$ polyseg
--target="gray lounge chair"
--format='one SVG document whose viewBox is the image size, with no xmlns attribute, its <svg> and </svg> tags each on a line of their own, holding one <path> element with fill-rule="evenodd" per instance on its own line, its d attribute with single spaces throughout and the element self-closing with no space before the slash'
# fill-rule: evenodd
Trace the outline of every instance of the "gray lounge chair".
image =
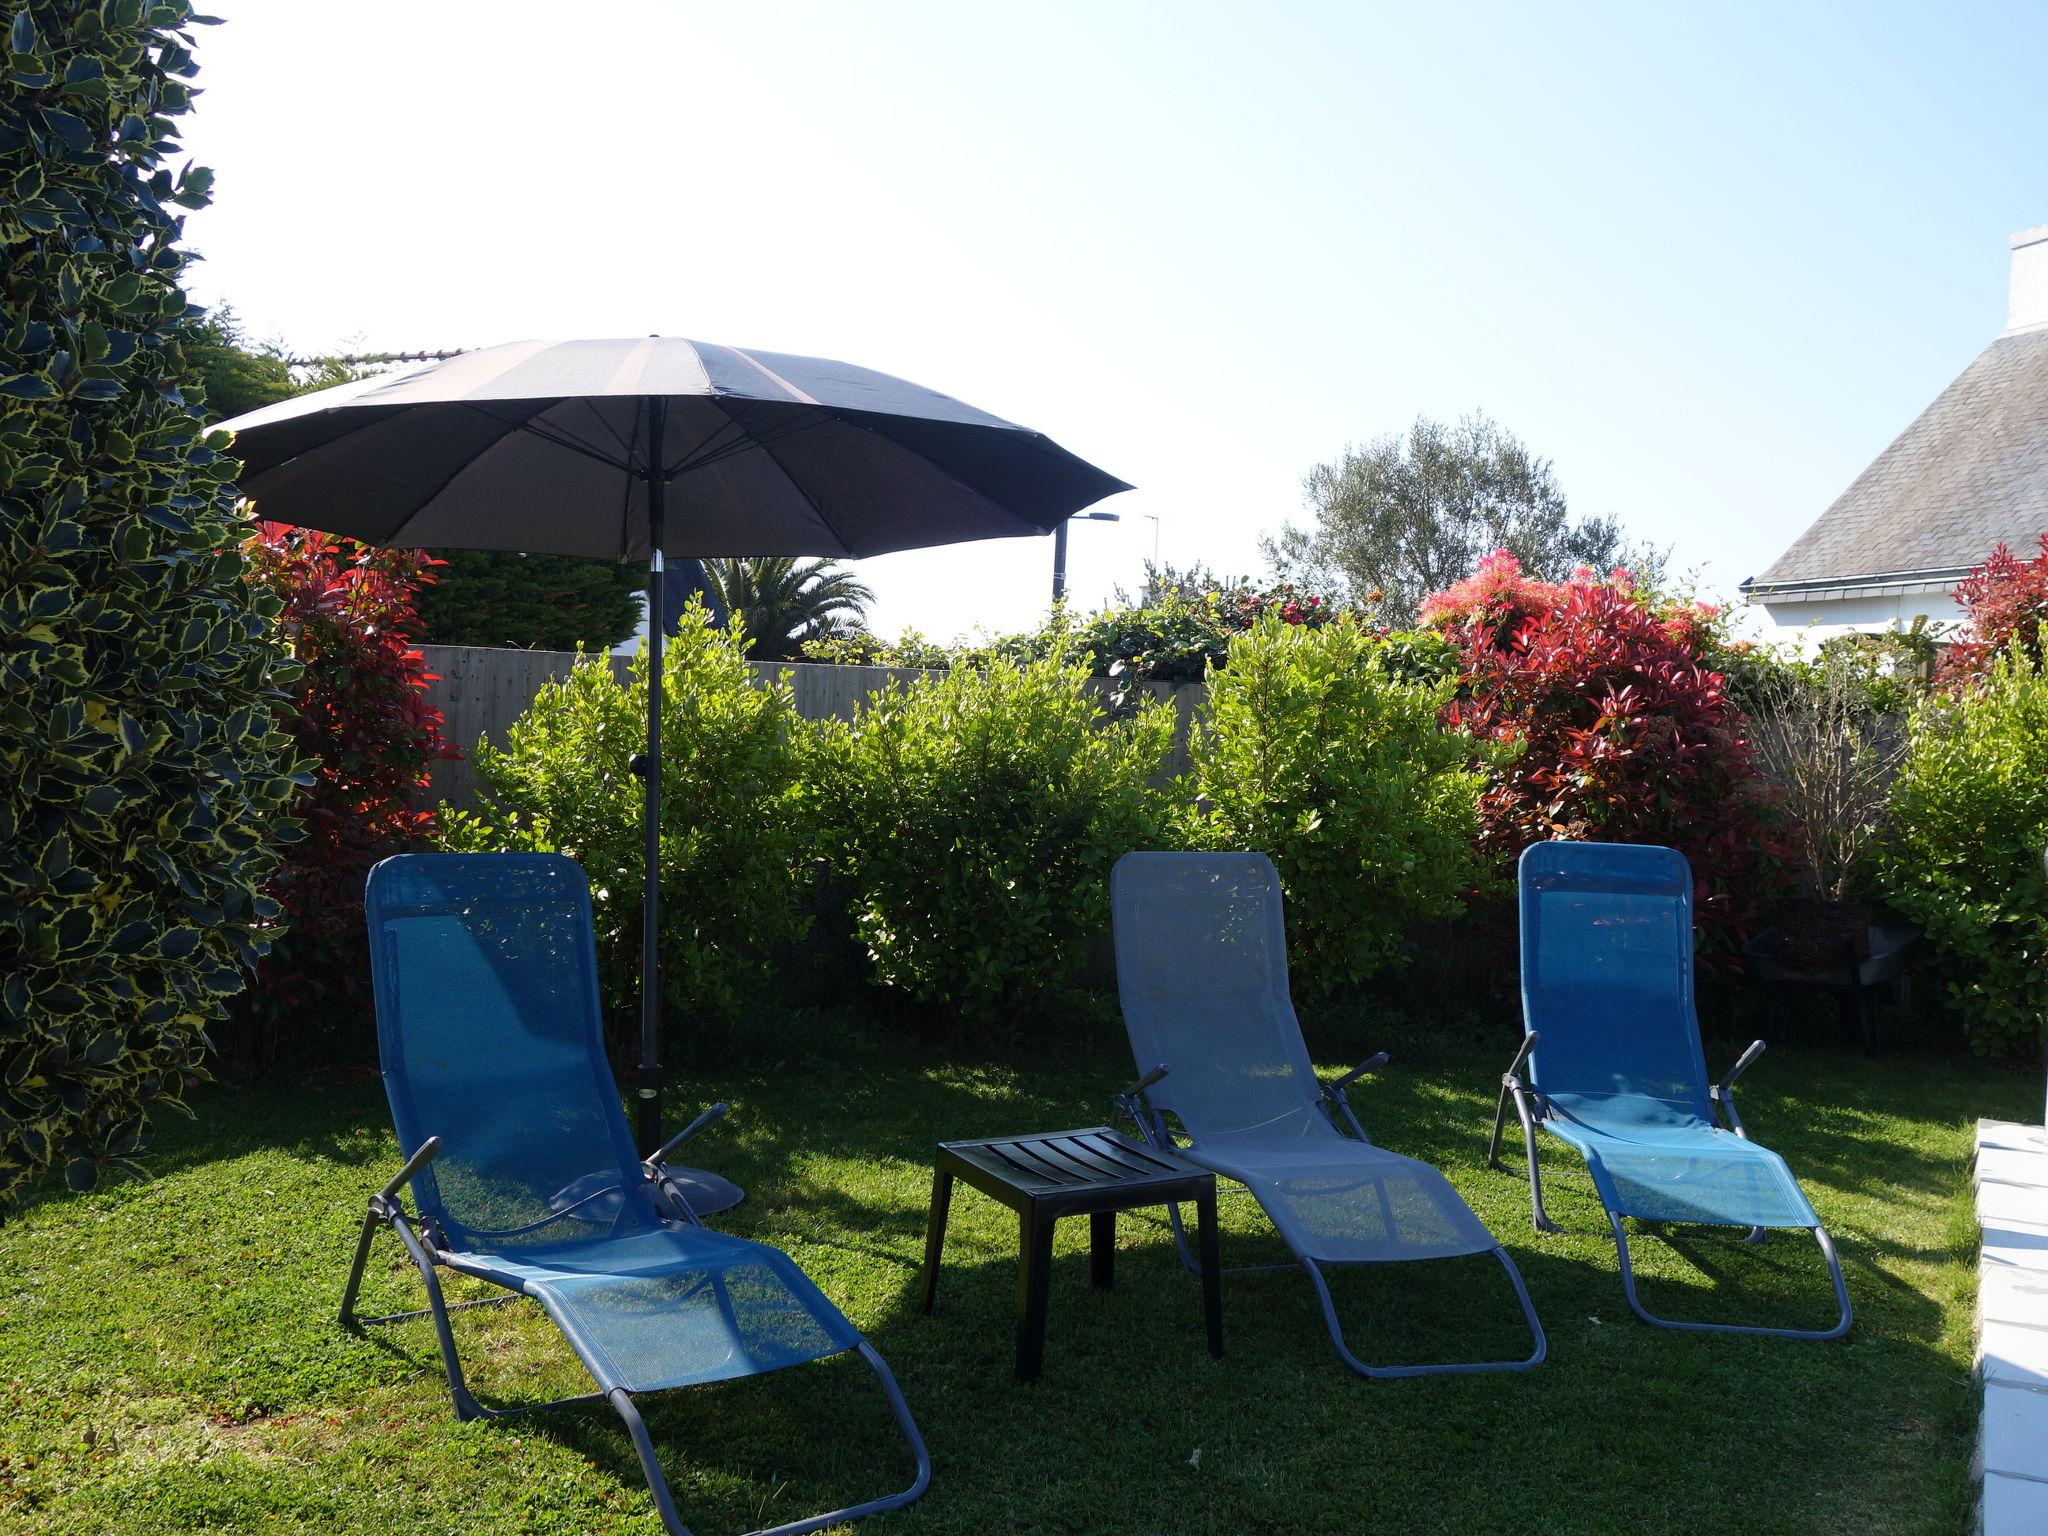
<svg viewBox="0 0 2048 1536">
<path fill-rule="evenodd" d="M 1335 1351 L 1351 1370 L 1375 1378 L 1528 1369 L 1546 1357 L 1545 1336 L 1515 1263 L 1438 1170 L 1372 1145 L 1350 1108 L 1345 1088 L 1386 1059 L 1383 1053 L 1326 1086 L 1314 1074 L 1290 1000 L 1280 882 L 1271 861 L 1257 853 L 1133 853 L 1117 861 L 1111 885 L 1121 1008 L 1142 1079 L 1116 1102 L 1151 1146 L 1171 1150 L 1250 1190 L 1315 1288 Z M 1507 1273 L 1533 1340 L 1533 1352 L 1523 1360 L 1373 1367 L 1349 1350 L 1321 1266 L 1429 1260 L 1484 1254 L 1493 1255 Z M 1184 1266 L 1196 1273 L 1176 1208 L 1168 1208 Z M 1188 1139 L 1177 1144 L 1167 1115 Z"/>
</svg>

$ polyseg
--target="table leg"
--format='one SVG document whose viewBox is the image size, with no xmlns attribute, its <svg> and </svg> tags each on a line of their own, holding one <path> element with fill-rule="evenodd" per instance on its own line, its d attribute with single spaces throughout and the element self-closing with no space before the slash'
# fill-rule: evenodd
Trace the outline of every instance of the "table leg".
<svg viewBox="0 0 2048 1536">
<path fill-rule="evenodd" d="M 1115 1212 L 1092 1212 L 1090 1220 L 1091 1283 L 1098 1288 L 1107 1289 L 1113 1287 L 1115 1238 Z"/>
<path fill-rule="evenodd" d="M 1038 1215 L 1035 1205 L 1019 1214 L 1020 1234 L 1019 1301 L 1016 1372 L 1019 1381 L 1036 1381 L 1041 1374 L 1048 1304 L 1048 1293 L 1054 1220 Z"/>
<path fill-rule="evenodd" d="M 1209 1350 L 1212 1356 L 1220 1358 L 1223 1354 L 1221 1291 L 1220 1280 L 1221 1274 L 1217 1214 L 1217 1198 L 1213 1184 L 1196 1198 L 1199 1228 L 1199 1247 L 1205 1321 Z"/>
<path fill-rule="evenodd" d="M 945 1230 L 948 1218 L 953 1174 L 945 1168 L 935 1168 L 928 1215 L 924 1265 L 922 1277 L 921 1311 L 928 1315 L 934 1310 Z"/>
</svg>

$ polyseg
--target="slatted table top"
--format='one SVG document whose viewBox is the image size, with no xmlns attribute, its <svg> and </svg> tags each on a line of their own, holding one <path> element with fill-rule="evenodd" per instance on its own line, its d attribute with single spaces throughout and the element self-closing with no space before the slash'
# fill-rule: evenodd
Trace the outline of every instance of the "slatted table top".
<svg viewBox="0 0 2048 1536">
<path fill-rule="evenodd" d="M 1090 1128 L 1006 1138 L 940 1143 L 940 1150 L 994 1180 L 1033 1197 L 1080 1194 L 1087 1191 L 1134 1190 L 1156 1184 L 1177 1184 L 1212 1178 L 1208 1171 L 1172 1154 L 1155 1151 L 1102 1125 Z"/>
</svg>

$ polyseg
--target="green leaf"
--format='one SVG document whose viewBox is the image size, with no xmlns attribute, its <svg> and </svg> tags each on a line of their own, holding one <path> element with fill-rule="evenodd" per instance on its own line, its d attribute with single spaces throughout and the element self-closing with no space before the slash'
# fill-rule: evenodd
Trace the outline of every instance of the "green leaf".
<svg viewBox="0 0 2048 1536">
<path fill-rule="evenodd" d="M 90 125 L 83 119 L 72 113 L 46 106 L 39 111 L 43 121 L 74 153 L 84 153 L 93 147 L 93 134 Z"/>
<path fill-rule="evenodd" d="M 40 374 L 29 373 L 0 378 L 0 397 L 24 400 L 42 400 L 56 398 L 59 392 L 51 380 Z"/>
</svg>

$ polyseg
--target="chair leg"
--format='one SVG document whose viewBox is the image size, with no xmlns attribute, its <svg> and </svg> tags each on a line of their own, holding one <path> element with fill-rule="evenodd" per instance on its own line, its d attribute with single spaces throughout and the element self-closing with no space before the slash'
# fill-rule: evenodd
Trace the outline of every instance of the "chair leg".
<svg viewBox="0 0 2048 1536">
<path fill-rule="evenodd" d="M 1651 1325 L 1672 1330 L 1731 1333 L 1823 1341 L 1841 1337 L 1851 1328 L 1852 1310 L 1838 1256 L 1825 1229 L 1816 1225 L 1812 1230 L 1829 1270 L 1838 1309 L 1838 1319 L 1831 1327 L 1818 1330 L 1670 1320 L 1654 1316 L 1641 1304 L 1637 1292 L 1627 1238 L 1621 1216 L 1608 1212 L 1617 1246 L 1619 1265 L 1626 1301 L 1637 1317 Z"/>
<path fill-rule="evenodd" d="M 1175 1152 L 1170 1136 L 1156 1114 L 1148 1116 L 1143 1107 L 1119 1100 L 1119 1105 L 1130 1118 L 1142 1142 L 1156 1151 Z M 1184 1270 L 1192 1276 L 1200 1278 L 1201 1270 L 1188 1243 L 1178 1202 L 1166 1205 L 1168 1220 L 1179 1260 Z"/>
<path fill-rule="evenodd" d="M 624 1423 L 632 1441 L 660 1519 L 668 1536 L 691 1536 L 689 1529 L 681 1520 L 645 1424 L 629 1393 L 622 1388 L 613 1388 L 607 1392 L 607 1398 Z"/>
<path fill-rule="evenodd" d="M 488 1409 L 478 1403 L 467 1387 L 453 1336 L 449 1313 L 432 1258 L 400 1216 L 373 1209 L 365 1221 L 341 1308 L 344 1326 L 358 1326 L 353 1307 L 377 1221 L 388 1221 L 418 1268 L 430 1302 L 425 1312 L 432 1317 L 455 1411 L 459 1420 L 512 1418 L 543 1410 L 608 1401 L 620 1415 L 632 1439 L 664 1527 L 673 1536 L 692 1536 L 677 1512 L 644 1423 L 630 1395 L 622 1388 L 507 1409 Z M 916 1470 L 912 1484 L 896 1494 L 756 1532 L 754 1536 L 797 1536 L 827 1526 L 902 1507 L 920 1497 L 929 1485 L 932 1469 L 930 1455 L 891 1371 L 871 1345 L 864 1339 L 854 1348 L 880 1381 L 894 1417 L 913 1454 Z M 475 1303 L 458 1303 L 458 1307 L 519 1299 L 516 1295 Z M 361 1323 L 392 1319 L 361 1319 Z M 729 1307 L 720 1285 L 721 1301 Z M 559 1327 L 561 1319 L 549 1313 Z"/>
<path fill-rule="evenodd" d="M 353 1332 L 360 1331 L 355 1306 L 378 1224 L 384 1218 L 373 1204 L 366 1212 L 361 1227 L 354 1257 L 339 1308 L 338 1321 L 341 1327 Z"/>
<path fill-rule="evenodd" d="M 929 1486 L 932 1468 L 929 1453 L 892 1373 L 871 1344 L 864 1340 L 856 1346 L 856 1351 L 878 1378 L 900 1430 L 913 1453 L 916 1471 L 910 1486 L 896 1493 L 844 1508 L 761 1529 L 752 1536 L 799 1536 L 828 1526 L 903 1507 L 919 1498 Z M 625 1423 L 665 1530 L 672 1536 L 692 1536 L 688 1527 L 682 1522 L 644 1422 L 630 1394 L 622 1388 L 613 1388 L 605 1395 Z"/>
<path fill-rule="evenodd" d="M 1564 1231 L 1548 1215 L 1543 1203 L 1536 1126 L 1522 1093 L 1504 1087 L 1503 1095 L 1512 1094 L 1515 1108 L 1523 1130 L 1527 1171 L 1532 1205 L 1532 1224 L 1537 1231 L 1556 1234 Z"/>
<path fill-rule="evenodd" d="M 1467 1362 L 1374 1368 L 1357 1359 L 1347 1346 L 1326 1281 L 1315 1261 L 1304 1256 L 1299 1259 L 1314 1286 L 1334 1348 L 1345 1365 L 1358 1374 L 1375 1379 L 1397 1379 L 1440 1374 L 1465 1374 L 1527 1370 L 1543 1362 L 1547 1355 L 1547 1340 L 1519 1271 L 1503 1247 L 1491 1250 L 1506 1272 L 1533 1340 L 1533 1352 L 1521 1361 Z"/>
<path fill-rule="evenodd" d="M 1172 1233 L 1179 1261 L 1183 1269 L 1191 1276 L 1201 1278 L 1201 1268 L 1188 1241 L 1179 1204 L 1171 1204 L 1166 1207 L 1169 1225 Z"/>
<path fill-rule="evenodd" d="M 460 1420 L 509 1416 L 568 1403 L 598 1400 L 589 1396 L 505 1410 L 488 1409 L 479 1403 L 467 1388 L 452 1333 L 451 1312 L 502 1305 L 523 1299 L 519 1292 L 449 1304 L 445 1300 L 433 1262 L 399 1214 L 373 1206 L 365 1217 L 339 1311 L 339 1326 L 359 1334 L 371 1326 L 429 1317 L 433 1320 L 455 1411 Z M 378 1223 L 390 1225 L 419 1269 L 429 1304 L 423 1308 L 364 1318 L 354 1310 Z"/>
<path fill-rule="evenodd" d="M 1504 1082 L 1497 1102 L 1496 1113 L 1486 1158 L 1486 1166 L 1495 1171 L 1506 1172 L 1499 1158 L 1511 1088 Z"/>
<path fill-rule="evenodd" d="M 402 1218 L 394 1216 L 389 1222 L 419 1269 L 425 1287 L 452 1400 L 458 1418 L 465 1421 L 489 1416 L 467 1388 L 452 1332 L 448 1311 L 433 1261 Z"/>
</svg>

